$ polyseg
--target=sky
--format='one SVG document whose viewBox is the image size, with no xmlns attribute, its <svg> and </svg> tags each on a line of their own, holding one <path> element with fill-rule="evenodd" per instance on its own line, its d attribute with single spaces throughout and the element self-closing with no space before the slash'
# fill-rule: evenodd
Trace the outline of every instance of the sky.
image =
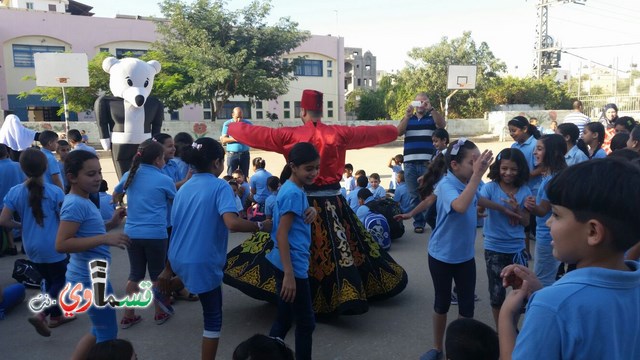
<svg viewBox="0 0 640 360">
<path fill-rule="evenodd" d="M 299 24 L 299 28 L 317 35 L 331 35 L 344 37 L 346 47 L 358 47 L 377 56 L 377 70 L 395 71 L 403 68 L 410 59 L 407 54 L 413 47 L 426 47 L 436 44 L 444 37 L 451 39 L 461 36 L 464 31 L 471 31 L 475 43 L 486 42 L 496 57 L 504 61 L 510 74 L 524 76 L 531 73 L 534 56 L 534 46 L 536 39 L 537 5 L 541 0 L 365 0 L 321 0 L 314 3 L 289 0 L 271 0 L 270 24 L 282 17 L 288 17 Z M 616 65 L 622 71 L 628 71 L 633 63 L 640 63 L 640 35 L 637 24 L 640 17 L 640 0 L 585 0 L 582 4 L 553 0 L 545 0 L 553 4 L 549 9 L 548 33 L 567 53 L 562 54 L 561 66 L 576 74 L 580 66 L 597 63 L 605 66 Z M 93 7 L 94 16 L 113 17 L 117 14 L 152 16 L 162 16 L 157 0 L 79 0 Z M 229 9 L 241 9 L 247 4 L 248 0 L 228 0 Z M 632 44 L 630 45 L 602 47 L 602 45 Z"/>
</svg>

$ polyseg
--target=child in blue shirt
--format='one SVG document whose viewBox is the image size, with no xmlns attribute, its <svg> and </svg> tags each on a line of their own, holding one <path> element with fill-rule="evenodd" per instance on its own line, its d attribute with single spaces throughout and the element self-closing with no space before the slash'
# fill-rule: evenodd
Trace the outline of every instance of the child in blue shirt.
<svg viewBox="0 0 640 360">
<path fill-rule="evenodd" d="M 305 221 L 305 212 L 310 207 L 303 186 L 312 184 L 319 172 L 320 160 L 319 155 L 313 144 L 302 142 L 294 145 L 289 154 L 288 162 L 289 166 L 284 170 L 281 178 L 289 178 L 279 190 L 274 215 L 274 226 L 271 236 L 275 241 L 273 250 L 267 255 L 267 259 L 271 262 L 276 269 L 276 290 L 279 294 L 277 316 L 268 336 L 284 339 L 292 324 L 294 317 L 297 325 L 295 344 L 296 359 L 311 359 L 312 349 L 312 334 L 315 328 L 315 316 L 313 311 L 310 286 L 308 276 L 311 239 L 311 225 Z"/>
<path fill-rule="evenodd" d="M 358 198 L 358 192 L 362 189 L 367 188 L 368 180 L 366 176 L 358 176 L 356 180 L 357 186 L 348 194 L 346 199 L 351 209 L 356 213 L 360 205 Z"/>
<path fill-rule="evenodd" d="M 636 202 L 629 199 L 640 199 L 640 168 L 621 159 L 607 158 L 580 163 L 563 170 L 548 183 L 546 190 L 553 214 L 547 222 L 553 239 L 553 253 L 557 260 L 576 264 L 577 269 L 567 274 L 550 286 L 544 288 L 530 269 L 520 265 L 511 265 L 503 270 L 504 287 L 510 286 L 514 289 L 507 297 L 500 314 L 499 336 L 502 359 L 639 359 L 640 355 L 637 326 L 640 315 L 640 266 L 637 261 L 624 261 L 624 253 L 640 240 L 640 216 Z M 516 328 L 520 311 L 528 299 L 524 322 L 518 335 Z M 607 174 L 595 180 L 592 174 Z"/>
<path fill-rule="evenodd" d="M 58 165 L 59 167 L 61 181 L 63 185 L 63 190 L 66 190 L 66 177 L 64 171 L 64 162 L 71 149 L 69 143 L 65 140 L 57 140 L 58 145 L 56 151 L 59 157 Z"/>
<path fill-rule="evenodd" d="M 582 136 L 582 139 L 589 148 L 589 159 L 598 158 L 604 158 L 607 156 L 606 152 L 601 148 L 605 140 L 605 128 L 601 123 L 597 122 L 592 122 L 585 125 Z"/>
<path fill-rule="evenodd" d="M 45 182 L 58 186 L 62 191 L 63 188 L 59 166 L 54 154 L 57 149 L 58 143 L 58 136 L 54 131 L 46 130 L 39 134 L 39 141 L 42 146 L 41 150 L 46 155 L 47 161 L 47 167 L 45 175 Z"/>
<path fill-rule="evenodd" d="M 36 149 L 27 149 L 20 155 L 20 166 L 28 178 L 26 182 L 11 188 L 4 198 L 4 207 L 0 216 L 0 225 L 9 228 L 22 227 L 23 248 L 36 269 L 44 278 L 45 290 L 51 299 L 57 299 L 60 292 L 65 285 L 66 255 L 59 253 L 55 250 L 55 238 L 59 223 L 60 209 L 65 196 L 60 188 L 52 184 L 45 183 L 43 177 L 47 170 L 48 160 L 44 154 Z M 29 321 L 41 336 L 50 336 L 49 327 L 54 328 L 75 318 L 63 317 L 60 306 L 50 306 L 30 318 Z M 18 214 L 23 223 L 18 223 L 13 220 L 14 213 Z M 49 315 L 50 319 L 47 327 L 47 319 Z"/>
<path fill-rule="evenodd" d="M 159 141 L 148 139 L 139 145 L 130 170 L 124 174 L 118 185 L 114 188 L 114 198 L 119 204 L 123 196 L 127 194 L 127 219 L 124 230 L 131 240 L 131 244 L 127 250 L 129 258 L 130 270 L 126 287 L 127 296 L 140 291 L 138 284 L 143 280 L 148 269 L 150 281 L 157 288 L 158 275 L 164 270 L 168 242 L 167 227 L 167 216 L 169 204 L 176 194 L 176 187 L 173 180 L 162 172 L 166 157 L 165 149 Z M 154 321 L 159 325 L 167 321 L 173 313 L 173 309 L 164 302 L 163 296 L 156 296 L 154 299 L 155 307 Z M 141 316 L 135 314 L 135 309 L 126 309 L 120 323 L 121 329 L 126 329 L 138 323 L 142 320 Z"/>
<path fill-rule="evenodd" d="M 577 125 L 570 123 L 563 123 L 558 126 L 556 132 L 564 138 L 566 143 L 567 149 L 565 156 L 565 160 L 568 166 L 574 165 L 581 162 L 589 160 L 588 154 L 588 150 L 584 142 L 580 137 L 580 131 Z"/>
<path fill-rule="evenodd" d="M 56 251 L 63 253 L 71 253 L 71 258 L 67 266 L 66 279 L 70 284 L 81 283 L 85 289 L 92 289 L 92 281 L 88 263 L 93 260 L 99 259 L 109 263 L 111 259 L 109 246 L 116 246 L 123 249 L 129 246 L 130 242 L 126 234 L 118 232 L 106 233 L 120 224 L 125 214 L 124 208 L 117 209 L 111 221 L 105 224 L 96 205 L 89 198 L 89 194 L 98 192 L 102 178 L 100 162 L 96 155 L 87 151 L 73 151 L 68 156 L 65 162 L 65 172 L 70 185 L 69 193 L 65 196 L 60 215 L 60 223 L 56 238 Z M 84 359 L 96 342 L 103 342 L 117 338 L 118 329 L 115 309 L 108 305 L 103 307 L 91 306 L 88 310 L 93 326 L 90 333 L 81 338 L 71 358 Z M 112 294 L 113 290 L 109 281 L 106 283 L 106 295 Z"/>
<path fill-rule="evenodd" d="M 254 175 L 250 179 L 250 192 L 252 196 L 253 201 L 259 204 L 262 209 L 265 204 L 265 199 L 270 195 L 267 185 L 267 179 L 272 176 L 269 172 L 265 170 L 266 163 L 265 160 L 260 157 L 255 157 L 252 162 L 254 170 Z"/>
<path fill-rule="evenodd" d="M 359 206 L 356 212 L 356 214 L 360 221 L 364 224 L 366 218 L 371 212 L 370 208 L 366 204 L 370 202 L 375 200 L 372 194 L 372 192 L 368 189 L 365 188 L 358 191 L 358 198 Z"/>
<path fill-rule="evenodd" d="M 400 208 L 403 213 L 408 213 L 411 209 L 411 197 L 408 191 L 404 178 L 404 171 L 400 170 L 396 175 L 396 179 L 397 185 L 395 190 L 393 200 L 399 204 Z"/>
<path fill-rule="evenodd" d="M 517 220 L 509 217 L 498 211 L 491 209 L 487 210 L 484 228 L 484 253 L 491 307 L 497 329 L 499 312 L 506 295 L 500 274 L 503 268 L 514 263 L 528 266 L 528 259 L 525 252 L 524 227 L 529 221 L 529 215 L 524 206 L 526 198 L 532 194 L 526 184 L 528 179 L 529 169 L 525 158 L 520 150 L 513 148 L 502 149 L 495 161 L 490 167 L 488 178 L 493 180 L 481 187 L 480 196 L 507 207 L 520 214 L 521 219 Z"/>
<path fill-rule="evenodd" d="M 353 165 L 349 163 L 348 163 L 344 165 L 344 170 L 342 178 L 341 186 L 344 190 L 343 196 L 347 196 L 350 192 L 354 190 L 356 186 L 356 180 L 354 176 L 353 175 Z"/>
<path fill-rule="evenodd" d="M 9 157 L 9 152 L 8 147 L 4 144 L 0 144 L 0 174 L 3 174 L 0 177 L 0 199 L 4 199 L 5 196 L 11 188 L 21 183 L 25 180 L 25 176 L 18 163 L 12 161 Z M 8 246 L 4 253 L 7 255 L 17 255 L 18 251 L 14 243 L 12 231 L 9 229 L 0 226 L 1 235 L 8 240 Z"/>
<path fill-rule="evenodd" d="M 272 176 L 267 179 L 267 184 L 270 194 L 265 201 L 265 209 L 264 214 L 265 212 L 266 219 L 272 219 L 276 202 L 277 194 L 280 187 L 280 182 L 279 178 L 275 176 Z"/>
<path fill-rule="evenodd" d="M 402 154 L 397 154 L 389 160 L 388 166 L 392 171 L 392 177 L 389 186 L 389 190 L 395 190 L 397 186 L 397 176 L 398 172 L 403 170 L 402 163 L 403 165 L 403 160 L 404 158 Z"/>
<path fill-rule="evenodd" d="M 551 215 L 551 207 L 547 195 L 546 186 L 553 176 L 567 167 L 564 157 L 566 151 L 566 147 L 564 139 L 561 135 L 553 134 L 544 135 L 538 140 L 534 154 L 538 163 L 538 168 L 543 170 L 543 178 L 538 191 L 536 197 L 530 196 L 526 199 L 525 207 L 532 214 L 536 216 L 536 237 L 534 265 L 536 275 L 540 280 L 544 286 L 550 286 L 556 279 L 559 263 L 554 257 L 552 253 L 551 237 L 549 232 L 549 228 L 546 223 Z"/>
<path fill-rule="evenodd" d="M 193 137 L 189 133 L 183 132 L 178 132 L 174 137 L 174 144 L 175 148 L 174 161 L 178 169 L 177 173 L 181 179 L 188 178 L 191 176 L 190 171 L 190 167 L 181 159 L 182 153 L 184 148 L 191 146 L 194 141 Z"/>
<path fill-rule="evenodd" d="M 204 318 L 204 328 L 201 347 L 203 359 L 214 359 L 217 351 L 222 323 L 222 285 L 223 270 L 226 260 L 228 237 L 229 231 L 243 232 L 270 231 L 270 222 L 250 222 L 239 217 L 231 188 L 227 182 L 218 178 L 225 168 L 224 159 L 225 150 L 220 143 L 208 137 L 204 137 L 196 140 L 192 146 L 184 149 L 182 159 L 195 170 L 191 179 L 182 186 L 175 196 L 172 211 L 173 230 L 168 253 L 168 261 L 165 269 L 158 277 L 161 288 L 168 290 L 170 280 L 174 271 L 182 280 L 187 288 L 192 292 L 198 294 L 203 310 Z"/>
<path fill-rule="evenodd" d="M 374 199 L 381 199 L 385 198 L 386 194 L 386 192 L 384 188 L 380 185 L 380 178 L 379 174 L 375 173 L 372 173 L 369 177 L 369 188 L 373 195 Z"/>
<path fill-rule="evenodd" d="M 239 186 L 239 195 L 241 199 L 244 209 L 248 208 L 248 201 L 251 191 L 250 184 L 246 181 L 245 174 L 239 169 L 235 170 L 232 174 L 234 181 L 235 179 Z"/>
<path fill-rule="evenodd" d="M 236 181 L 232 179 L 233 180 L 228 180 L 228 182 L 232 189 L 234 194 L 234 198 L 237 210 L 238 211 L 241 218 L 246 218 L 246 213 L 243 212 L 243 208 L 242 203 L 238 194 L 239 190 L 239 187 Z"/>
</svg>

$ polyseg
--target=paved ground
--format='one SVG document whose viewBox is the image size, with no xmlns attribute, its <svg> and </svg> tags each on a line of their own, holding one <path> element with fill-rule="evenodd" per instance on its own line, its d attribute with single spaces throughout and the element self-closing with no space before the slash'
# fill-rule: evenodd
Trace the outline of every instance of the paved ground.
<svg viewBox="0 0 640 360">
<path fill-rule="evenodd" d="M 432 283 L 428 273 L 426 246 L 430 234 L 414 234 L 410 222 L 406 221 L 406 235 L 394 242 L 390 253 L 407 271 L 409 279 L 408 287 L 395 298 L 372 304 L 368 313 L 363 315 L 337 318 L 319 322 L 314 335 L 313 355 L 317 359 L 416 359 L 432 345 L 431 312 L 433 301 Z M 201 308 L 199 303 L 179 302 L 176 306 L 176 315 L 162 326 L 154 324 L 152 309 L 141 311 L 144 321 L 130 329 L 119 331 L 119 337 L 132 341 L 140 359 L 199 359 L 202 328 Z M 0 322 L 0 347 L 3 359 L 64 359 L 69 357 L 76 343 L 90 328 L 90 319 L 84 314 L 74 322 L 53 330 L 50 338 L 40 337 L 26 320 L 30 313 L 25 302 L 8 314 L 6 319 Z M 223 329 L 218 358 L 229 359 L 236 345 L 253 334 L 268 332 L 275 313 L 275 307 L 248 297 L 236 290 L 224 285 L 224 316 Z M 385 168 L 389 158 L 402 151 L 402 143 L 395 143 L 385 146 L 348 152 L 346 161 L 352 163 L 355 169 L 365 169 L 367 173 L 378 172 L 383 176 L 383 185 L 388 184 L 391 169 Z M 476 240 L 477 280 L 476 291 L 481 300 L 476 303 L 476 318 L 489 324 L 493 324 L 488 298 L 481 232 L 478 231 Z M 126 252 L 112 247 L 111 281 L 118 296 L 123 294 L 129 267 Z M 285 162 L 280 155 L 252 150 L 252 156 L 260 156 L 266 159 L 268 169 L 277 176 Z M 11 271 L 15 257 L 0 257 L 0 285 L 12 284 Z M 112 188 L 116 181 L 110 158 L 102 161 L 104 175 Z M 491 148 L 495 153 L 511 143 L 479 143 L 480 149 Z M 246 238 L 246 234 L 232 234 L 229 243 L 230 250 Z M 448 320 L 457 318 L 457 306 L 452 306 Z M 285 341 L 293 347 L 294 335 L 293 330 Z M 27 298 L 37 295 L 36 290 L 28 290 Z"/>
</svg>

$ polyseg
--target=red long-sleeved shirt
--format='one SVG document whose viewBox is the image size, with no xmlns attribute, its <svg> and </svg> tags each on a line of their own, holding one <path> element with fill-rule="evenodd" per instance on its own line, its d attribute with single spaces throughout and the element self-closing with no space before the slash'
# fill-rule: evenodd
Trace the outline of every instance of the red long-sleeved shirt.
<svg viewBox="0 0 640 360">
<path fill-rule="evenodd" d="M 393 141 L 398 137 L 397 128 L 391 125 L 371 126 L 360 126 L 352 127 L 340 125 L 327 125 L 319 121 L 315 124 L 309 120 L 306 124 L 296 127 L 271 128 L 240 123 L 234 123 L 229 126 L 228 133 L 237 141 L 255 148 L 281 153 L 287 158 L 290 150 L 298 142 L 308 142 L 314 145 L 319 153 L 321 162 L 319 175 L 314 184 L 319 186 L 338 183 L 341 179 L 344 170 L 346 150 L 364 148 Z"/>
</svg>

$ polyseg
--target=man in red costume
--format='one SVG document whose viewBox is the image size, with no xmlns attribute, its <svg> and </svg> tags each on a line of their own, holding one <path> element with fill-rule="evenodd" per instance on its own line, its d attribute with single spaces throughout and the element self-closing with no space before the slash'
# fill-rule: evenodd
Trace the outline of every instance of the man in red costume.
<svg viewBox="0 0 640 360">
<path fill-rule="evenodd" d="M 402 291 L 407 283 L 407 274 L 370 236 L 340 193 L 340 182 L 344 168 L 346 151 L 350 149 L 360 149 L 397 140 L 399 130 L 394 126 L 362 126 L 354 127 L 335 125 L 326 125 L 321 122 L 323 103 L 323 94 L 314 90 L 304 90 L 301 102 L 302 126 L 294 127 L 272 128 L 235 123 L 229 126 L 229 134 L 238 141 L 255 148 L 282 153 L 286 159 L 291 148 L 299 142 L 308 142 L 314 145 L 320 154 L 321 159 L 320 172 L 313 185 L 305 189 L 311 206 L 319 213 L 312 225 L 312 239 L 309 275 L 315 312 L 319 314 L 361 314 L 368 310 L 368 300 L 391 297 Z M 267 234 L 263 233 L 254 236 L 228 254 L 225 272 L 225 282 L 256 298 L 271 301 L 276 299 L 273 271 L 264 256 L 273 246 Z"/>
</svg>

